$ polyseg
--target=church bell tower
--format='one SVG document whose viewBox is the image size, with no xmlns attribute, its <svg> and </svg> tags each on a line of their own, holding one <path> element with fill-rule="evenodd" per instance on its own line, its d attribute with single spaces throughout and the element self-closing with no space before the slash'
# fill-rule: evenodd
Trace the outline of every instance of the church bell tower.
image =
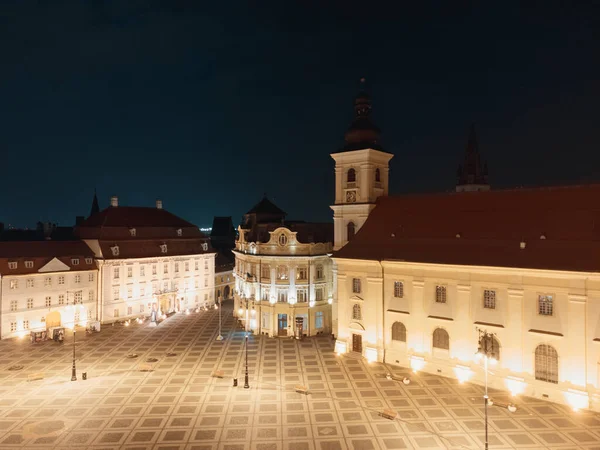
<svg viewBox="0 0 600 450">
<path fill-rule="evenodd" d="M 335 160 L 335 203 L 331 207 L 334 214 L 334 251 L 339 250 L 358 232 L 375 206 L 378 197 L 388 195 L 389 177 L 389 162 L 393 155 L 384 151 L 380 144 L 380 131 L 372 122 L 370 116 L 372 107 L 370 97 L 364 90 L 364 77 L 361 81 L 361 90 L 354 102 L 354 119 L 345 134 L 345 143 L 344 147 L 330 156 Z"/>
</svg>

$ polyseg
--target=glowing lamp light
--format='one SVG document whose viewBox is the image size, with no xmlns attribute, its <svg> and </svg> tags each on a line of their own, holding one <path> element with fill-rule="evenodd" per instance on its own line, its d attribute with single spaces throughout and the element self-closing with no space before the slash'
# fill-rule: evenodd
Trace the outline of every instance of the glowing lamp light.
<svg viewBox="0 0 600 450">
<path fill-rule="evenodd" d="M 328 299 L 328 303 L 330 306 L 333 302 L 333 299 L 331 298 Z"/>
<path fill-rule="evenodd" d="M 311 307 L 311 308 L 315 306 L 315 301 L 310 301 L 309 303 L 309 307 Z"/>
<path fill-rule="evenodd" d="M 254 329 L 255 328 L 257 327 L 256 319 L 251 319 L 250 322 L 250 327 Z"/>
<path fill-rule="evenodd" d="M 375 348 L 367 347 L 365 350 L 365 358 L 367 359 L 368 363 L 372 363 L 377 361 L 377 351 Z"/>
<path fill-rule="evenodd" d="M 573 411 L 577 412 L 581 409 L 587 409 L 589 406 L 589 400 L 587 392 L 579 390 L 573 389 L 569 389 L 565 394 L 566 399 L 569 404 L 572 407 Z"/>
<path fill-rule="evenodd" d="M 238 310 L 238 315 L 241 316 L 242 316 L 243 312 L 243 310 L 244 309 L 240 308 Z"/>
<path fill-rule="evenodd" d="M 505 384 L 507 388 L 511 393 L 512 396 L 516 396 L 523 393 L 525 389 L 525 383 L 523 378 L 516 377 L 512 376 L 508 376 L 505 381 Z"/>
<path fill-rule="evenodd" d="M 293 305 L 296 304 L 296 299 L 292 297 L 289 300 L 289 304 Z"/>
<path fill-rule="evenodd" d="M 461 384 L 468 381 L 472 375 L 472 372 L 470 368 L 466 366 L 460 365 L 456 365 L 454 369 L 457 378 Z"/>
<path fill-rule="evenodd" d="M 276 302 L 276 298 L 273 296 L 272 296 L 269 301 L 270 304 L 275 304 Z"/>
<path fill-rule="evenodd" d="M 251 315 L 254 316 L 256 315 L 256 312 L 254 308 L 251 310 Z"/>
<path fill-rule="evenodd" d="M 347 351 L 347 343 L 343 341 L 337 340 L 335 344 L 335 351 L 338 356 L 346 353 Z"/>
<path fill-rule="evenodd" d="M 513 413 L 517 411 L 517 409 L 516 405 L 515 405 L 511 403 L 511 404 L 508 405 L 507 408 L 509 412 Z"/>
<path fill-rule="evenodd" d="M 410 366 L 414 373 L 416 373 L 424 367 L 425 363 L 425 361 L 423 357 L 413 355 L 410 359 Z"/>
<path fill-rule="evenodd" d="M 216 310 L 220 309 L 219 308 L 219 307 L 216 303 L 214 306 L 215 311 Z"/>
<path fill-rule="evenodd" d="M 127 327 L 130 325 L 129 321 L 126 321 L 125 324 L 126 328 Z"/>
<path fill-rule="evenodd" d="M 497 360 L 494 358 L 489 358 L 489 360 L 488 360 L 491 365 L 495 365 L 497 364 Z"/>
</svg>

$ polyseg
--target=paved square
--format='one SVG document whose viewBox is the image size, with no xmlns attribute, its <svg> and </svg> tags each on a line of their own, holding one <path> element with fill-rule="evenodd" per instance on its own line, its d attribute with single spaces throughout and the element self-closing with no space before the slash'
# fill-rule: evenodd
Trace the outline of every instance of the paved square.
<svg viewBox="0 0 600 450">
<path fill-rule="evenodd" d="M 303 340 L 251 337 L 249 348 L 250 389 L 244 389 L 244 336 L 235 326 L 230 305 L 223 308 L 223 341 L 216 341 L 219 313 L 213 310 L 171 317 L 156 328 L 143 325 L 105 327 L 99 334 L 78 333 L 76 342 L 78 381 L 71 383 L 72 336 L 63 345 L 49 341 L 33 345 L 26 341 L 0 341 L 0 448 L 5 449 L 244 449 L 261 450 L 483 449 L 484 429 L 481 387 L 423 373 L 413 377 L 410 385 L 384 378 L 388 368 L 349 356 L 337 357 L 333 352 L 334 342 L 328 337 Z M 528 398 L 518 398 L 518 411 L 512 414 L 502 407 L 489 408 L 490 449 L 600 449 L 600 415 L 587 412 L 573 413 L 566 407 Z M 496 402 L 509 403 L 507 393 L 491 392 Z M 386 409 L 399 413 L 394 421 L 379 415 Z M 408 370 L 395 367 L 393 371 L 397 377 L 409 376 Z M 310 388 L 307 395 L 295 391 L 298 385 Z M 232 387 L 232 378 L 238 378 L 238 387 Z M 88 380 L 82 380 L 82 372 L 87 372 Z M 222 378 L 213 375 L 222 370 Z"/>
</svg>

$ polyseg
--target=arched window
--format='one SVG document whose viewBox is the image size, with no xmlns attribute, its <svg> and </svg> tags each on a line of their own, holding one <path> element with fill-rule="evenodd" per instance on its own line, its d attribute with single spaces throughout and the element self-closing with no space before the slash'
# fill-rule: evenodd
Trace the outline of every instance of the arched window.
<svg viewBox="0 0 600 450">
<path fill-rule="evenodd" d="M 278 238 L 279 244 L 283 246 L 287 244 L 287 236 L 283 233 L 279 235 L 279 240 Z"/>
<path fill-rule="evenodd" d="M 347 173 L 347 182 L 350 183 L 356 182 L 356 173 L 355 169 L 351 168 L 350 168 Z"/>
<path fill-rule="evenodd" d="M 404 324 L 400 322 L 394 322 L 392 326 L 392 340 L 395 341 L 406 342 L 406 328 Z"/>
<path fill-rule="evenodd" d="M 280 280 L 288 280 L 289 276 L 288 266 L 278 266 L 277 269 L 277 279 Z"/>
<path fill-rule="evenodd" d="M 449 336 L 446 330 L 441 328 L 437 328 L 433 334 L 433 347 L 440 349 L 449 350 Z"/>
<path fill-rule="evenodd" d="M 558 382 L 558 355 L 556 351 L 552 346 L 545 344 L 540 344 L 535 351 L 535 379 L 557 384 Z"/>
<path fill-rule="evenodd" d="M 347 240 L 349 241 L 354 237 L 355 233 L 355 225 L 353 222 L 349 222 L 347 225 Z"/>
<path fill-rule="evenodd" d="M 362 320 L 362 315 L 361 308 L 359 304 L 355 304 L 353 307 L 352 314 L 352 319 L 355 320 Z"/>
<path fill-rule="evenodd" d="M 377 168 L 375 170 L 375 182 L 379 183 L 381 180 L 380 174 L 380 170 L 381 169 Z"/>
</svg>

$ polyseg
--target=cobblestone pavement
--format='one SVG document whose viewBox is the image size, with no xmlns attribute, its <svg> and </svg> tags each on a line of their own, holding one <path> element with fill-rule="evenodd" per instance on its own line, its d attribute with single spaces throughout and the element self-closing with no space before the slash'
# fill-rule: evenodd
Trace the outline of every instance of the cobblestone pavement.
<svg viewBox="0 0 600 450">
<path fill-rule="evenodd" d="M 78 381 L 71 382 L 72 335 L 62 345 L 49 341 L 37 344 L 16 340 L 0 342 L 0 448 L 61 449 L 255 449 L 259 450 L 410 449 L 483 449 L 484 426 L 481 388 L 432 375 L 416 375 L 410 385 L 384 378 L 387 370 L 382 364 L 371 365 L 350 356 L 336 357 L 330 337 L 297 340 L 254 337 L 249 338 L 250 389 L 243 389 L 244 336 L 235 326 L 230 305 L 223 308 L 223 341 L 218 341 L 218 311 L 175 315 L 156 327 L 141 325 L 107 327 L 95 335 L 76 334 Z M 600 449 L 600 415 L 586 412 L 574 413 L 564 406 L 520 397 L 517 412 L 511 414 L 506 408 L 490 407 L 490 449 Z M 387 408 L 398 412 L 398 417 L 391 420 L 378 414 Z M 508 403 L 507 394 L 496 392 L 491 396 L 497 401 Z M 309 394 L 295 392 L 298 385 L 308 386 Z M 398 378 L 408 374 L 405 369 L 393 368 Z M 238 387 L 232 387 L 232 377 L 240 378 Z M 216 371 L 223 371 L 223 378 L 214 377 Z M 88 380 L 81 380 L 82 372 L 87 372 Z"/>
</svg>

